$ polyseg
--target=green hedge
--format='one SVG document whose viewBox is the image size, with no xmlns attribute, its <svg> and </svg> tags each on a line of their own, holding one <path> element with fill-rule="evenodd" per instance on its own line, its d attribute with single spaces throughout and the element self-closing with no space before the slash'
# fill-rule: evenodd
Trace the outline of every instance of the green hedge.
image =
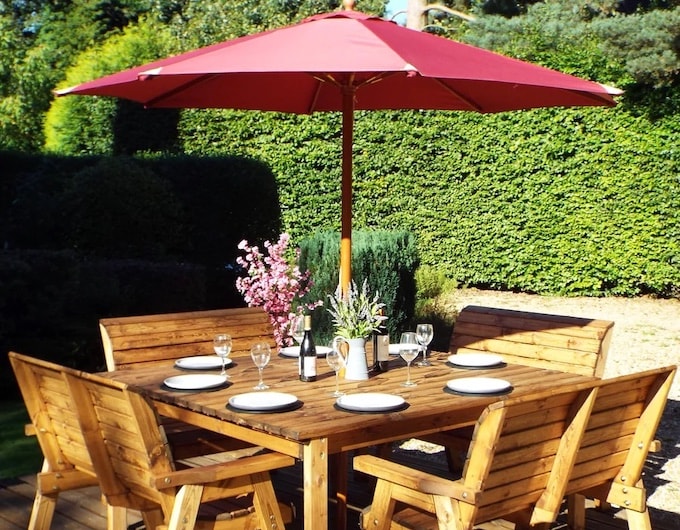
<svg viewBox="0 0 680 530">
<path fill-rule="evenodd" d="M 396 336 L 412 321 L 416 296 L 415 273 L 418 266 L 418 256 L 415 239 L 412 234 L 402 231 L 355 231 L 352 236 L 352 279 L 360 288 L 366 278 L 371 293 L 378 293 L 381 302 L 386 304 L 388 330 L 392 336 Z M 328 295 L 335 291 L 339 283 L 339 266 L 340 236 L 338 232 L 321 232 L 300 242 L 300 266 L 302 270 L 308 270 L 312 272 L 313 285 L 306 297 L 309 301 L 322 300 L 325 305 L 323 309 L 317 309 L 314 315 L 314 327 L 319 336 L 326 341 L 333 337 L 334 331 L 331 317 L 325 309 L 328 305 Z"/>
</svg>

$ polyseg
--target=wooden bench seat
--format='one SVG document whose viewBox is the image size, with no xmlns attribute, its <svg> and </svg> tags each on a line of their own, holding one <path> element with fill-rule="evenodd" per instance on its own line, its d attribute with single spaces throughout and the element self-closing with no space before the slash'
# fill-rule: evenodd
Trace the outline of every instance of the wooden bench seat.
<svg viewBox="0 0 680 530">
<path fill-rule="evenodd" d="M 108 370 L 128 369 L 137 366 L 177 359 L 188 356 L 215 354 L 212 343 L 215 333 L 226 333 L 232 336 L 232 350 L 231 357 L 249 356 L 249 350 L 252 343 L 258 340 L 267 340 L 274 347 L 273 329 L 267 313 L 260 307 L 253 307 L 135 316 L 100 319 L 99 324 L 106 361 Z"/>
<path fill-rule="evenodd" d="M 494 353 L 500 355 L 507 363 L 527 365 L 585 375 L 602 376 L 615 322 L 605 320 L 478 306 L 465 306 L 456 319 L 450 343 L 449 353 Z"/>
</svg>

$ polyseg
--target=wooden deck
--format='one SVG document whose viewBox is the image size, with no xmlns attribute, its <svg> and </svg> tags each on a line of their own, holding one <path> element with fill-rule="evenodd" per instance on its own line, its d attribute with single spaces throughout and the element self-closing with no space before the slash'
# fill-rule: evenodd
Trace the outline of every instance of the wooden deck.
<svg viewBox="0 0 680 530">
<path fill-rule="evenodd" d="M 98 488 L 90 488 L 86 490 L 66 492 L 60 496 L 51 530 L 106 530 L 105 511 Z M 19 479 L 0 481 L 0 530 L 26 530 L 34 494 L 35 476 L 27 476 Z M 302 528 L 300 517 L 302 513 L 302 475 L 301 464 L 293 468 L 277 471 L 273 476 L 278 498 L 285 502 L 293 504 L 298 514 L 298 520 L 286 526 L 287 530 L 298 530 Z M 360 509 L 370 502 L 373 487 L 366 478 L 350 474 L 348 529 L 358 529 L 358 518 Z M 628 528 L 626 522 L 615 509 L 603 513 L 591 507 L 587 511 L 587 530 L 624 530 Z M 442 454 L 428 455 L 419 452 L 396 449 L 394 458 L 405 463 L 417 462 L 419 466 L 433 471 L 442 470 L 444 466 L 444 459 Z M 680 514 L 663 514 L 651 508 L 652 523 L 655 530 L 676 530 L 680 521 Z M 494 521 L 478 526 L 479 530 L 508 530 L 514 526 L 504 521 Z M 128 520 L 130 530 L 144 529 L 137 514 L 131 513 Z M 567 530 L 565 521 L 562 516 L 551 530 Z M 335 507 L 330 506 L 331 514 Z"/>
</svg>

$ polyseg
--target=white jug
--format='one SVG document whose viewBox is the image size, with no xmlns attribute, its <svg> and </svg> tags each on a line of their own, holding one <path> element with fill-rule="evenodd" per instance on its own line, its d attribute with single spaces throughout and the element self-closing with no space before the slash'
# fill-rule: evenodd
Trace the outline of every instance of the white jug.
<svg viewBox="0 0 680 530">
<path fill-rule="evenodd" d="M 333 348 L 338 349 L 340 342 L 346 343 L 349 348 L 346 355 L 345 366 L 345 373 L 344 378 L 347 380 L 368 380 L 368 368 L 365 347 L 366 338 L 361 338 L 347 339 L 343 337 L 335 337 L 333 340 Z"/>
</svg>

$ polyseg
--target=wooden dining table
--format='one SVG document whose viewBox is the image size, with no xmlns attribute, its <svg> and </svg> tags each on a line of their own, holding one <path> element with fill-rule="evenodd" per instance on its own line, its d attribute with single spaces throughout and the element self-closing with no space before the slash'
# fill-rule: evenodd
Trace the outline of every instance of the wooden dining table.
<svg viewBox="0 0 680 530">
<path fill-rule="evenodd" d="M 435 352 L 431 355 L 432 367 L 411 366 L 411 377 L 418 386 L 402 387 L 407 375 L 406 364 L 397 357 L 391 359 L 389 372 L 374 374 L 365 381 L 340 381 L 340 390 L 348 394 L 377 393 L 401 396 L 406 403 L 394 410 L 374 412 L 349 411 L 338 407 L 332 393 L 335 388 L 334 373 L 327 367 L 324 359 L 319 357 L 317 382 L 301 382 L 298 378 L 297 359 L 274 355 L 262 373 L 270 391 L 293 394 L 300 402 L 279 412 L 245 412 L 228 407 L 230 397 L 251 392 L 258 381 L 258 372 L 249 357 L 234 358 L 228 370 L 229 380 L 226 386 L 202 391 L 175 391 L 162 384 L 167 377 L 190 373 L 176 367 L 173 362 L 147 367 L 107 372 L 108 377 L 137 387 L 154 402 L 160 414 L 295 457 L 303 461 L 303 524 L 305 530 L 328 529 L 328 516 L 330 455 L 339 455 L 341 460 L 348 451 L 449 430 L 474 423 L 486 405 L 510 395 L 527 394 L 593 379 L 592 377 L 526 366 L 501 364 L 493 368 L 473 369 L 456 367 L 447 361 L 448 354 Z M 489 377 L 503 379 L 511 384 L 510 390 L 499 394 L 462 395 L 449 390 L 446 381 L 470 377 Z M 343 506 L 347 475 L 340 473 L 335 484 L 339 503 L 335 528 L 345 528 L 346 516 Z M 372 396 L 366 396 L 366 403 L 370 404 Z"/>
</svg>

